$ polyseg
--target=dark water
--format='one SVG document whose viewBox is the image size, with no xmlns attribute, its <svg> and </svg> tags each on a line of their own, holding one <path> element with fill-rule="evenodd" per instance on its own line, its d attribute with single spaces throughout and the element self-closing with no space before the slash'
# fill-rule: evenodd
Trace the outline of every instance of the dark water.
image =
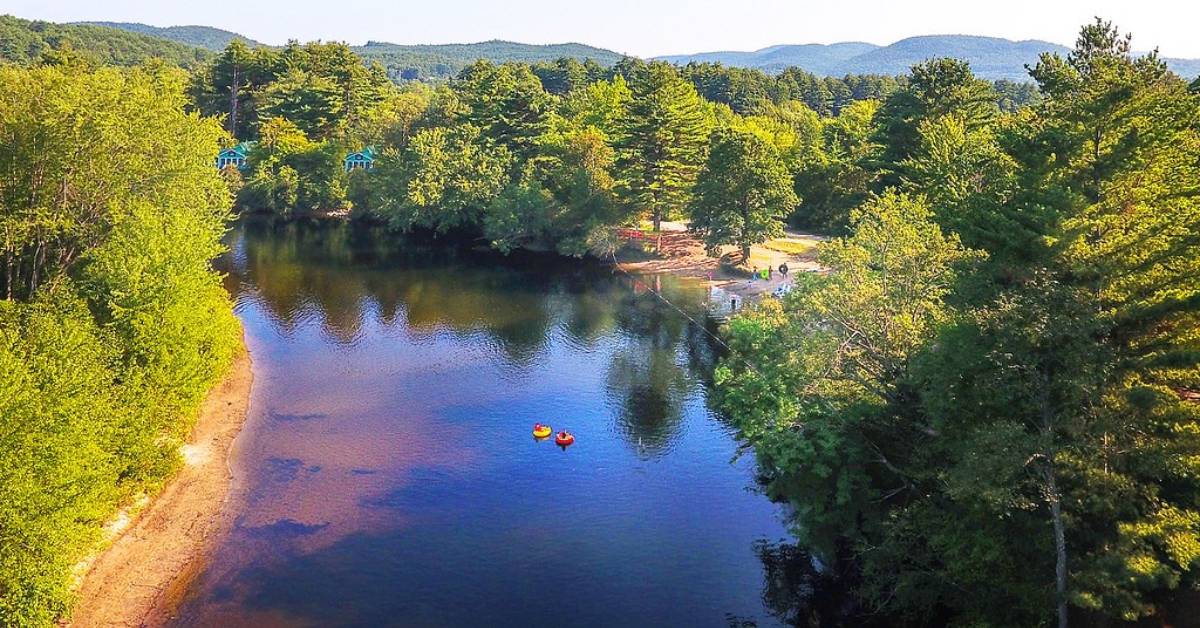
<svg viewBox="0 0 1200 628">
<path fill-rule="evenodd" d="M 254 361 L 255 388 L 250 417 L 234 451 L 236 528 L 221 543 L 181 608 L 177 624 L 187 626 L 682 626 L 773 625 L 796 619 L 795 590 L 803 590 L 812 565 L 787 544 L 782 512 L 755 489 L 751 457 L 737 459 L 734 432 L 708 406 L 706 379 L 715 357 L 704 332 L 628 278 L 604 269 L 542 257 L 514 257 L 407 243 L 368 229 L 251 223 L 237 227 L 225 265 Z M 704 288 L 667 277 L 645 279 L 696 316 L 703 312 Z M 579 442 L 565 451 L 530 435 L 535 420 L 574 431 Z"/>
</svg>

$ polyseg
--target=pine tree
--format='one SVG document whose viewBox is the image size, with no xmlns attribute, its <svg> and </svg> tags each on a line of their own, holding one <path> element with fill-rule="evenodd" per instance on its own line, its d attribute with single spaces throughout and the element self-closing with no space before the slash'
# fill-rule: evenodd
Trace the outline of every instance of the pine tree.
<svg viewBox="0 0 1200 628">
<path fill-rule="evenodd" d="M 625 200 L 638 210 L 648 212 L 658 230 L 663 219 L 687 205 L 692 187 L 703 163 L 711 124 L 703 102 L 692 85 L 679 76 L 675 69 L 668 64 L 655 62 L 636 71 L 629 83 L 633 96 L 622 125 L 618 162 L 621 189 Z"/>
</svg>

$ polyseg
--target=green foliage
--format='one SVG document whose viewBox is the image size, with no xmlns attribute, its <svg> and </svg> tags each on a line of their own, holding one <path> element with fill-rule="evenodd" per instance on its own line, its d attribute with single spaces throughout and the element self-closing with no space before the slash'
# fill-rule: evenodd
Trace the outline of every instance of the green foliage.
<svg viewBox="0 0 1200 628">
<path fill-rule="evenodd" d="M 344 44 L 315 42 L 302 45 L 293 41 L 281 49 L 261 47 L 251 48 L 239 40 L 233 40 L 217 58 L 194 74 L 191 90 L 193 102 L 203 115 L 225 115 L 227 131 L 241 140 L 256 137 L 261 118 L 283 117 L 296 124 L 314 139 L 332 139 L 360 129 L 368 112 L 392 93 L 394 89 L 381 66 L 368 66 Z"/>
<path fill-rule="evenodd" d="M 263 90 L 261 97 L 260 115 L 287 120 L 298 127 L 307 135 L 314 138 L 328 138 L 333 132 L 341 117 L 344 104 L 340 86 L 329 78 L 294 69 L 278 77 Z"/>
<path fill-rule="evenodd" d="M 817 135 L 809 149 L 800 153 L 794 171 L 795 188 L 802 202 L 789 220 L 793 225 L 828 233 L 841 233 L 848 227 L 851 210 L 865 201 L 875 185 L 878 174 L 871 166 L 879 147 L 872 141 L 873 122 L 879 107 L 878 101 L 866 100 L 849 105 L 835 118 L 810 122 Z"/>
<path fill-rule="evenodd" d="M 994 121 L 999 111 L 996 95 L 991 85 L 975 77 L 966 62 L 943 57 L 913 66 L 911 78 L 907 86 L 891 95 L 878 112 L 877 129 L 874 141 L 883 148 L 878 167 L 884 174 L 886 184 L 897 183 L 899 164 L 911 156 L 918 146 L 922 121 L 948 115 L 957 116 L 968 130 L 974 130 L 988 125 Z"/>
<path fill-rule="evenodd" d="M 552 247 L 564 255 L 607 254 L 605 234 L 611 225 L 622 220 L 623 216 L 615 198 L 612 171 L 615 153 L 600 130 L 593 127 L 580 127 L 560 120 L 561 128 L 542 138 L 543 158 L 539 160 L 537 172 L 528 171 L 489 207 L 484 225 L 484 234 L 498 248 L 506 251 L 516 246 L 535 248 Z"/>
<path fill-rule="evenodd" d="M 538 77 L 546 91 L 554 95 L 562 96 L 601 80 L 608 75 L 607 69 L 599 63 L 592 59 L 581 60 L 571 57 L 563 57 L 551 62 L 539 62 L 532 65 L 532 70 Z"/>
<path fill-rule="evenodd" d="M 698 178 L 694 200 L 690 207 L 691 227 L 704 235 L 706 246 L 712 251 L 725 244 L 736 244 L 741 251 L 743 260 L 749 260 L 750 246 L 783 235 L 783 217 L 787 216 L 798 203 L 788 171 L 774 146 L 751 131 L 732 128 L 719 131 L 713 135 L 707 163 Z"/>
<path fill-rule="evenodd" d="M 482 139 L 505 148 L 519 160 L 524 161 L 534 157 L 536 139 L 547 130 L 548 118 L 554 100 L 544 89 L 541 82 L 528 66 L 513 64 L 497 66 L 485 61 L 478 61 L 464 69 L 454 85 L 465 111 L 459 121 L 480 129 Z"/>
<path fill-rule="evenodd" d="M 339 209 L 346 204 L 347 175 L 344 171 L 343 159 L 346 152 L 339 143 L 332 141 L 313 141 L 297 126 L 285 118 L 271 118 L 263 123 L 261 128 L 262 138 L 249 153 L 248 160 L 248 177 L 237 198 L 237 205 L 246 211 L 264 211 L 288 217 L 308 213 Z"/>
<path fill-rule="evenodd" d="M 438 127 L 422 130 L 413 136 L 402 153 L 387 153 L 381 159 L 374 176 L 380 187 L 379 211 L 393 227 L 404 230 L 418 227 L 443 231 L 479 225 L 484 209 L 492 204 L 507 185 L 507 175 L 512 163 L 511 153 L 505 148 L 486 145 L 481 142 L 479 128 L 464 124 L 450 128 Z"/>
<path fill-rule="evenodd" d="M 854 532 L 858 519 L 876 523 L 880 516 L 878 500 L 885 490 L 875 486 L 875 477 L 886 477 L 890 460 L 921 430 L 920 426 L 899 424 L 884 409 L 912 393 L 907 377 L 909 361 L 948 314 L 945 299 L 956 277 L 956 265 L 972 257 L 933 223 L 928 208 L 917 199 L 890 194 L 866 205 L 857 215 L 854 236 L 820 245 L 819 260 L 833 271 L 828 277 L 798 281 L 792 294 L 782 304 L 773 300 L 731 323 L 728 334 L 733 353 L 715 373 L 724 408 L 736 418 L 745 438 L 753 445 L 771 481 L 771 492 L 790 500 L 799 511 L 803 541 L 831 551 L 840 535 Z"/>
<path fill-rule="evenodd" d="M 915 194 L 923 194 L 929 201 L 939 222 L 943 227 L 959 234 L 967 245 L 988 250 L 997 255 L 1018 255 L 1013 249 L 1021 240 L 1014 237 L 1005 221 L 1004 209 L 1015 195 L 1017 162 L 1003 151 L 992 127 L 982 127 L 970 130 L 960 115 L 950 114 L 920 122 L 918 144 L 912 156 L 898 165 L 903 173 L 901 187 Z"/>
<path fill-rule="evenodd" d="M 594 127 L 611 139 L 617 138 L 622 131 L 622 121 L 626 119 L 628 106 L 634 97 L 624 77 L 618 75 L 610 81 L 598 81 L 573 91 L 563 100 L 559 113 L 570 120 L 580 125 Z"/>
<path fill-rule="evenodd" d="M 204 393 L 228 364 L 236 347 L 237 325 L 226 293 L 208 263 L 219 252 L 229 199 L 227 186 L 211 162 L 223 134 L 215 121 L 184 112 L 183 76 L 162 68 L 88 71 L 77 67 L 9 68 L 0 68 L 0 136 L 5 137 L 0 222 L 4 274 L 0 304 L 0 625 L 49 626 L 69 609 L 73 566 L 98 540 L 100 525 L 136 492 L 154 489 L 177 464 L 177 450 Z"/>
<path fill-rule="evenodd" d="M 819 77 L 800 68 L 790 67 L 777 75 L 771 75 L 761 71 L 713 64 L 692 62 L 681 68 L 681 73 L 694 84 L 698 92 L 707 100 L 728 105 L 739 114 L 754 113 L 772 105 L 781 105 L 791 101 L 799 101 L 823 116 L 836 115 L 853 102 L 872 99 L 881 100 L 899 88 L 902 82 L 895 77 L 880 75 L 848 75 L 843 78 Z"/>
</svg>

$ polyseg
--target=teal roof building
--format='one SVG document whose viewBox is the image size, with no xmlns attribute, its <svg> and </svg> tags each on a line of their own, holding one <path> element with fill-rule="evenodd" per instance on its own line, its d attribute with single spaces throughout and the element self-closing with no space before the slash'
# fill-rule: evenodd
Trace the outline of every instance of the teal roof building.
<svg viewBox="0 0 1200 628">
<path fill-rule="evenodd" d="M 230 166 L 234 166 L 240 170 L 246 167 L 248 153 L 253 146 L 254 142 L 243 142 L 233 147 L 221 150 L 216 158 L 216 167 L 220 170 Z"/>
<path fill-rule="evenodd" d="M 357 169 L 369 170 L 373 167 L 376 153 L 374 147 L 365 147 L 362 150 L 348 154 L 344 160 L 344 168 L 347 173 Z"/>
</svg>

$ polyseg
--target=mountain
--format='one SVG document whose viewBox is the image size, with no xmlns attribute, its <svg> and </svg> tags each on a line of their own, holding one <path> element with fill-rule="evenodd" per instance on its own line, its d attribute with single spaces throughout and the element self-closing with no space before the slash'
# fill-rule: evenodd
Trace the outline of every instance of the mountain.
<svg viewBox="0 0 1200 628">
<path fill-rule="evenodd" d="M 499 63 L 510 61 L 534 63 L 542 61 L 552 61 L 564 57 L 577 59 L 581 61 L 589 59 L 605 66 L 613 65 L 625 56 L 617 52 L 576 43 L 537 45 L 497 40 L 469 44 L 403 45 L 372 41 L 363 46 L 352 47 L 354 51 L 368 60 L 378 61 L 387 68 L 392 78 L 446 78 L 456 75 L 462 68 L 479 59 L 485 59 Z"/>
<path fill-rule="evenodd" d="M 134 65 L 151 58 L 161 58 L 184 67 L 194 67 L 212 54 L 200 49 L 154 36 L 101 26 L 78 24 L 58 24 L 40 21 L 31 21 L 0 14 L 0 61 L 27 63 L 35 61 L 45 52 L 66 45 L 79 54 L 100 64 Z"/>
<path fill-rule="evenodd" d="M 823 75 L 835 73 L 840 64 L 850 59 L 879 48 L 877 45 L 863 42 L 844 42 L 829 45 L 815 44 L 793 45 L 778 45 L 751 52 L 728 51 L 666 56 L 657 58 L 673 63 L 685 64 L 691 61 L 717 63 L 729 66 L 757 68 L 767 70 L 792 66 L 801 67 L 812 73 Z"/>
<path fill-rule="evenodd" d="M 155 37 L 187 45 L 214 51 L 222 51 L 231 41 L 238 40 L 252 46 L 263 45 L 240 34 L 208 26 L 196 25 L 161 27 L 138 23 L 114 22 L 79 22 L 74 24 L 108 27 Z"/>
<path fill-rule="evenodd" d="M 993 80 L 1004 79 L 1023 81 L 1029 78 L 1025 65 L 1035 65 L 1041 53 L 1050 52 L 1066 55 L 1069 51 L 1067 47 L 1049 42 L 1036 40 L 1014 41 L 999 38 L 956 35 L 933 35 L 907 38 L 885 47 L 878 48 L 848 60 L 840 69 L 846 74 L 873 73 L 894 75 L 907 73 L 912 66 L 933 57 L 951 57 L 968 61 L 975 73 L 981 77 Z"/>
<path fill-rule="evenodd" d="M 479 43 L 431 45 L 404 45 L 370 41 L 366 45 L 353 47 L 354 51 L 369 60 L 379 61 L 394 78 L 448 78 L 457 74 L 462 68 L 480 58 L 497 62 L 516 61 L 527 62 L 550 61 L 563 57 L 575 58 L 580 60 L 591 59 L 602 65 L 612 65 L 624 56 L 612 51 L 576 43 L 537 45 L 494 40 Z M 61 26 L 64 28 L 81 27 L 114 29 L 213 51 L 222 51 L 232 40 L 240 40 L 252 46 L 264 45 L 240 34 L 212 27 L 198 25 L 161 27 L 138 23 L 114 22 L 83 22 Z"/>
<path fill-rule="evenodd" d="M 731 66 L 755 68 L 775 73 L 789 66 L 796 66 L 821 76 L 840 76 L 848 74 L 875 74 L 898 75 L 907 73 L 912 65 L 933 57 L 953 57 L 968 61 L 976 74 L 985 79 L 1029 80 L 1025 65 L 1036 63 L 1041 52 L 1052 52 L 1064 55 L 1070 51 L 1066 46 L 1038 40 L 1014 41 L 1000 38 L 964 35 L 931 35 L 907 38 L 885 46 L 876 46 L 859 42 L 776 46 L 753 52 L 720 52 L 658 57 L 671 62 L 682 64 L 692 61 L 718 62 Z M 1189 79 L 1200 74 L 1200 60 L 1165 59 L 1172 70 Z"/>
</svg>

